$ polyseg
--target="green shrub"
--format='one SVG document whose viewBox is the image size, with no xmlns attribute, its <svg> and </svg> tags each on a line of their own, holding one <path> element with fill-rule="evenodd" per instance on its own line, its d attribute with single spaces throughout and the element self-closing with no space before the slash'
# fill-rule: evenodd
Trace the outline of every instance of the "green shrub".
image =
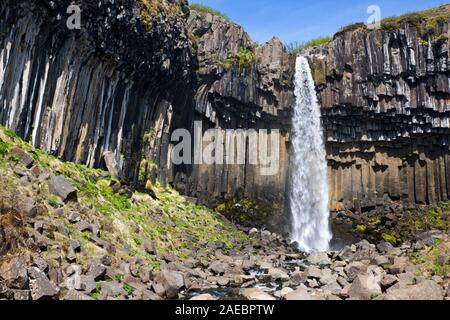
<svg viewBox="0 0 450 320">
<path fill-rule="evenodd" d="M 52 196 L 48 199 L 48 202 L 46 203 L 50 204 L 48 205 L 54 208 L 57 208 L 59 204 L 58 203 L 58 199 L 57 201 L 56 197 Z"/>
<path fill-rule="evenodd" d="M 2 141 L 0 141 L 0 156 L 2 157 L 9 153 L 9 148 L 8 144 L 7 144 Z"/>
<path fill-rule="evenodd" d="M 209 13 L 216 16 L 220 17 L 225 20 L 229 22 L 231 22 L 231 19 L 225 14 L 208 6 L 200 4 L 196 4 L 194 3 L 189 5 L 190 10 L 196 11 L 202 14 Z"/>
<path fill-rule="evenodd" d="M 229 55 L 224 65 L 226 69 L 230 69 L 231 67 L 238 64 L 241 71 L 247 68 L 251 67 L 251 66 L 254 62 L 254 56 L 253 51 L 249 48 L 244 48 L 242 46 L 237 54 L 229 54 Z"/>
<path fill-rule="evenodd" d="M 124 284 L 123 287 L 124 290 L 129 296 L 133 294 L 134 290 L 130 285 L 126 284 Z"/>
<path fill-rule="evenodd" d="M 140 7 L 140 12 L 143 28 L 150 32 L 155 21 L 162 18 L 166 18 L 181 17 L 183 14 L 182 8 L 185 4 L 185 0 L 137 0 Z"/>
</svg>

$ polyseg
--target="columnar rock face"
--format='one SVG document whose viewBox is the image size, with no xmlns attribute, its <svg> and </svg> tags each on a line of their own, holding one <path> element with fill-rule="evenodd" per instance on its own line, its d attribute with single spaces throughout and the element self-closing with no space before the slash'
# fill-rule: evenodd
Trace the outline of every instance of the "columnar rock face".
<svg viewBox="0 0 450 320">
<path fill-rule="evenodd" d="M 238 164 L 195 165 L 185 179 L 184 173 L 178 172 L 176 183 L 178 187 L 206 202 L 213 202 L 217 199 L 228 199 L 245 197 L 273 202 L 282 202 L 284 198 L 288 164 L 288 134 L 290 126 L 290 108 L 294 101 L 293 88 L 294 62 L 295 58 L 286 52 L 282 43 L 276 38 L 261 46 L 257 46 L 244 31 L 241 27 L 210 14 L 202 14 L 192 11 L 188 21 L 188 29 L 196 37 L 198 66 L 198 81 L 195 102 L 196 120 L 200 120 L 204 131 L 211 128 L 234 129 L 269 129 L 266 133 L 259 132 L 255 140 L 247 139 L 244 161 Z M 275 173 L 267 175 L 262 174 L 261 148 L 268 142 L 268 147 L 273 146 L 270 142 L 274 134 L 271 129 L 279 130 L 279 162 Z M 259 154 L 251 154 L 252 140 L 257 146 Z M 250 159 L 256 155 L 259 159 L 255 165 Z M 230 150 L 224 150 L 224 160 L 229 154 Z"/>
<path fill-rule="evenodd" d="M 245 197 L 279 203 L 283 201 L 287 176 L 290 117 L 289 108 L 294 100 L 292 84 L 294 57 L 287 54 L 281 42 L 275 38 L 264 46 L 257 46 L 239 26 L 212 15 L 189 12 L 184 1 L 124 0 L 116 1 L 102 0 L 94 7 L 89 0 L 77 3 L 82 9 L 80 30 L 69 30 L 66 26 L 68 1 L 40 1 L 33 3 L 12 0 L 1 2 L 0 11 L 0 122 L 33 144 L 63 159 L 83 163 L 94 167 L 105 166 L 104 154 L 114 158 L 121 175 L 136 183 L 142 160 L 151 160 L 156 166 L 156 170 L 147 169 L 151 177 L 173 185 L 181 191 L 212 205 L 224 200 Z M 235 160 L 235 164 L 220 164 L 172 165 L 171 153 L 176 143 L 170 140 L 175 129 L 187 129 L 194 136 L 196 120 L 201 124 L 200 136 L 210 128 L 233 129 L 269 129 L 267 132 L 256 132 L 252 139 L 245 135 L 242 161 Z M 260 154 L 252 154 L 249 146 L 257 148 L 256 153 L 265 145 L 273 148 L 270 143 L 272 137 L 278 137 L 279 153 L 274 173 L 263 175 Z M 141 12 L 144 3 L 151 7 L 148 12 Z M 272 134 L 271 129 L 281 130 L 279 136 Z M 231 155 L 224 152 L 224 159 Z M 251 160 L 256 155 L 257 163 Z M 233 139 L 241 134 L 234 133 Z"/>
<path fill-rule="evenodd" d="M 101 166 L 103 152 L 112 150 L 127 176 L 133 179 L 141 157 L 141 145 L 144 132 L 151 128 L 155 111 L 160 104 L 172 103 L 175 89 L 181 87 L 179 100 L 190 84 L 191 74 L 191 58 L 187 37 L 184 31 L 182 7 L 179 7 L 180 16 L 162 11 L 154 15 L 150 33 L 142 22 L 139 13 L 139 5 L 135 0 L 99 1 L 94 5 L 91 1 L 78 1 L 81 10 L 81 30 L 70 30 L 66 26 L 68 1 L 42 1 L 37 2 L 21 1 L 2 1 L 0 7 L 0 122 L 31 142 L 35 147 L 39 147 L 67 160 L 85 163 L 91 166 Z M 178 2 L 171 4 L 173 9 Z"/>
<path fill-rule="evenodd" d="M 449 102 L 450 95 L 448 55 L 448 23 L 437 24 L 434 35 L 424 35 L 422 28 L 404 24 L 394 32 L 380 30 L 369 31 L 362 28 L 339 35 L 325 48 L 317 48 L 309 52 L 314 69 L 314 74 L 322 104 L 329 166 L 329 177 L 333 210 L 350 209 L 363 210 L 384 204 L 388 200 L 401 201 L 406 208 L 421 204 L 432 204 L 449 199 L 450 193 L 450 143 Z"/>
<path fill-rule="evenodd" d="M 82 30 L 69 30 L 66 26 L 68 0 L 30 2 L 7 0 L 0 3 L 0 124 L 5 125 L 34 145 L 67 160 L 105 167 L 104 154 L 117 168 L 117 175 L 136 183 L 141 173 L 143 160 L 147 163 L 146 175 L 172 185 L 180 191 L 210 205 L 233 199 L 248 198 L 276 205 L 278 213 L 283 207 L 289 173 L 289 140 L 294 92 L 295 55 L 287 53 L 282 43 L 275 38 L 263 45 L 254 44 L 242 28 L 217 16 L 189 11 L 184 1 L 128 0 L 98 0 L 95 7 L 90 0 L 79 1 L 82 11 Z M 448 23 L 438 23 L 433 36 L 425 36 L 420 26 L 404 25 L 394 31 L 358 29 L 340 34 L 327 46 L 308 51 L 323 110 L 333 210 L 352 209 L 359 211 L 382 205 L 388 200 L 400 201 L 407 207 L 433 203 L 450 198 L 449 106 Z M 231 141 L 238 143 L 237 137 L 243 137 L 244 152 L 240 159 L 230 150 L 214 154 L 216 162 L 173 165 L 171 154 L 178 141 L 170 141 L 175 129 L 184 129 L 204 142 L 201 152 L 213 139 L 203 136 L 207 129 L 220 128 L 225 135 L 227 130 L 256 129 L 249 137 L 240 132 L 231 132 Z M 275 145 L 273 137 L 278 139 L 276 170 L 268 175 L 260 152 L 265 145 L 273 152 Z M 227 144 L 226 140 L 214 142 L 220 147 Z M 148 10 L 141 15 L 142 5 Z M 225 162 L 234 154 L 232 163 Z M 149 166 L 149 159 L 157 166 Z"/>
</svg>

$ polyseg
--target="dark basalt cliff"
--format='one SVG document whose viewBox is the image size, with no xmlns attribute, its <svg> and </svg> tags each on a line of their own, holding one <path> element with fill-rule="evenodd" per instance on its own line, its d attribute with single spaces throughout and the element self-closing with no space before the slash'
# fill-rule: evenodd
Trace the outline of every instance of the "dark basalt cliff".
<svg viewBox="0 0 450 320">
<path fill-rule="evenodd" d="M 288 159 L 286 148 L 290 119 L 288 109 L 294 101 L 292 82 L 294 57 L 287 54 L 281 42 L 275 39 L 263 46 L 257 46 L 240 27 L 213 15 L 190 12 L 184 1 L 123 0 L 119 1 L 78 1 L 82 11 L 81 30 L 69 30 L 66 26 L 68 1 L 42 1 L 31 3 L 27 1 L 2 1 L 0 8 L 0 124 L 7 126 L 34 145 L 65 160 L 84 163 L 92 167 L 105 166 L 103 155 L 105 151 L 112 151 L 125 179 L 136 185 L 144 166 L 150 159 L 156 166 L 145 166 L 145 174 L 164 183 L 170 183 L 183 192 L 211 205 L 230 199 L 250 198 L 273 203 L 283 203 Z M 194 121 L 202 121 L 202 131 L 219 126 L 224 129 L 280 129 L 280 174 L 261 177 L 259 165 L 250 164 L 246 153 L 244 164 L 228 165 L 171 165 L 170 156 L 174 144 L 170 140 L 172 131 L 181 127 L 194 133 Z M 249 54 L 244 62 L 240 62 L 243 51 Z"/>
<path fill-rule="evenodd" d="M 256 211 L 276 212 L 269 223 L 279 223 L 284 202 L 288 177 L 290 117 L 295 100 L 293 83 L 296 55 L 287 53 L 282 43 L 275 38 L 263 45 L 255 44 L 241 27 L 214 15 L 190 11 L 184 1 L 122 0 L 79 1 L 82 11 L 82 30 L 67 30 L 65 11 L 70 1 L 5 1 L 0 3 L 0 124 L 5 125 L 33 144 L 66 160 L 85 163 L 93 167 L 105 166 L 103 153 L 111 150 L 127 181 L 137 185 L 145 163 L 144 175 L 171 184 L 180 191 L 210 205 L 247 198 L 261 204 Z M 322 104 L 330 174 L 332 210 L 338 211 L 346 209 L 359 211 L 381 206 L 392 200 L 411 208 L 419 204 L 434 204 L 450 197 L 449 108 L 448 23 L 437 23 L 433 35 L 425 36 L 420 26 L 405 24 L 394 30 L 369 31 L 361 28 L 338 34 L 329 45 L 304 52 L 310 59 Z M 269 129 L 268 133 L 257 135 L 256 145 L 261 146 L 275 129 L 280 130 L 278 174 L 267 176 L 261 175 L 261 165 L 251 163 L 247 150 L 243 164 L 189 165 L 172 165 L 170 155 L 175 143 L 170 141 L 172 132 L 182 127 L 194 135 L 194 121 L 202 122 L 202 133 L 211 128 L 234 129 Z M 152 172 L 148 159 L 157 166 Z"/>
<path fill-rule="evenodd" d="M 198 66 L 198 83 L 195 99 L 196 118 L 203 121 L 203 129 L 219 127 L 225 129 L 277 129 L 281 131 L 280 144 L 280 169 L 277 175 L 264 176 L 260 174 L 261 165 L 250 164 L 247 153 L 245 164 L 215 165 L 196 165 L 185 191 L 205 200 L 212 197 L 216 199 L 228 199 L 245 197 L 273 202 L 281 202 L 284 197 L 288 163 L 286 144 L 290 123 L 289 109 L 294 101 L 293 88 L 294 62 L 295 58 L 286 52 L 282 43 L 276 38 L 259 47 L 252 41 L 240 26 L 225 21 L 221 18 L 210 14 L 202 15 L 192 11 L 188 21 L 188 28 L 196 38 Z M 246 51 L 250 57 L 240 63 L 233 60 L 241 57 Z M 263 143 L 262 137 L 258 135 L 258 143 Z"/>
<path fill-rule="evenodd" d="M 332 210 L 353 209 L 359 211 L 385 205 L 390 200 L 399 202 L 406 208 L 412 208 L 419 204 L 435 204 L 440 201 L 448 200 L 450 195 L 449 108 L 450 89 L 449 84 L 448 45 L 448 22 L 436 23 L 434 29 L 425 31 L 425 23 L 416 26 L 405 24 L 395 31 L 379 30 L 371 31 L 360 28 L 337 36 L 326 48 L 312 49 L 310 54 L 322 104 L 330 174 Z"/>
</svg>

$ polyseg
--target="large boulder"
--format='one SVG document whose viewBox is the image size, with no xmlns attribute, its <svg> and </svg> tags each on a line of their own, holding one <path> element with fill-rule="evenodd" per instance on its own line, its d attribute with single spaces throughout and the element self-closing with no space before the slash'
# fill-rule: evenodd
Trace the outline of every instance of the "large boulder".
<svg viewBox="0 0 450 320">
<path fill-rule="evenodd" d="M 185 279 L 183 274 L 179 272 L 175 271 L 164 270 L 159 273 L 155 279 L 156 284 L 163 289 L 166 296 L 168 299 L 176 298 L 181 289 L 185 286 Z"/>
<path fill-rule="evenodd" d="M 286 271 L 278 268 L 272 268 L 268 270 L 268 275 L 271 279 L 275 281 L 282 280 L 288 280 L 289 278 L 289 276 Z"/>
<path fill-rule="evenodd" d="M 104 151 L 103 156 L 106 166 L 108 170 L 111 175 L 111 177 L 118 181 L 124 181 L 123 177 L 121 173 L 121 170 L 118 164 L 115 156 L 113 152 L 109 151 Z"/>
<path fill-rule="evenodd" d="M 378 282 L 376 277 L 371 274 L 369 275 L 358 275 L 355 279 L 351 285 L 349 289 L 348 294 L 351 299 L 365 300 L 369 300 L 379 296 L 382 294 L 382 290 Z"/>
<path fill-rule="evenodd" d="M 261 300 L 265 301 L 270 300 L 276 300 L 275 298 L 262 290 L 257 288 L 248 288 L 241 290 L 240 295 L 246 299 L 247 300 Z"/>
<path fill-rule="evenodd" d="M 18 157 L 20 162 L 27 168 L 30 169 L 33 165 L 34 161 L 32 157 L 22 149 L 17 147 L 16 147 L 12 149 L 11 150 L 11 154 L 12 154 Z"/>
<path fill-rule="evenodd" d="M 21 201 L 19 205 L 19 209 L 22 214 L 24 217 L 25 218 L 35 218 L 37 214 L 37 210 L 36 201 L 34 198 L 27 197 Z"/>
<path fill-rule="evenodd" d="M 326 252 L 318 252 L 310 254 L 307 258 L 307 262 L 313 265 L 327 266 L 332 264 L 332 263 Z"/>
<path fill-rule="evenodd" d="M 367 273 L 368 265 L 358 261 L 354 261 L 356 262 L 352 262 L 345 267 L 345 269 L 344 269 L 348 279 L 347 280 L 351 282 L 352 281 L 359 275 Z"/>
<path fill-rule="evenodd" d="M 216 274 L 222 275 L 220 274 L 222 274 L 229 269 L 229 265 L 228 264 L 218 260 L 211 263 L 211 265 L 209 267 L 210 270 Z"/>
<path fill-rule="evenodd" d="M 299 287 L 299 288 L 285 295 L 284 298 L 286 300 L 323 300 L 323 298 L 316 296 L 311 295 L 305 288 Z"/>
<path fill-rule="evenodd" d="M 201 294 L 191 298 L 190 300 L 197 301 L 210 301 L 217 300 L 216 298 L 209 294 Z"/>
<path fill-rule="evenodd" d="M 77 190 L 68 182 L 66 178 L 60 175 L 58 176 L 51 175 L 49 180 L 48 182 L 49 192 L 59 197 L 64 202 L 77 199 Z"/>
<path fill-rule="evenodd" d="M 94 299 L 87 295 L 81 292 L 71 289 L 65 294 L 64 299 L 65 300 L 70 300 L 81 301 L 94 300 Z"/>
<path fill-rule="evenodd" d="M 45 274 L 36 267 L 32 267 L 28 269 L 28 274 L 30 278 L 30 282 L 31 296 L 33 300 L 37 300 L 52 299 L 56 298 L 58 296 L 59 290 L 57 286 L 49 280 Z"/>
<path fill-rule="evenodd" d="M 28 285 L 28 276 L 26 262 L 23 256 L 15 256 L 9 261 L 1 265 L 0 270 L 0 280 L 3 280 L 5 285 L 12 289 L 25 289 Z"/>
<path fill-rule="evenodd" d="M 416 285 L 409 286 L 402 288 L 395 288 L 393 287 L 387 290 L 387 295 L 383 298 L 386 300 L 443 300 L 444 294 L 442 288 L 432 280 L 425 280 Z"/>
<path fill-rule="evenodd" d="M 389 271 L 393 274 L 398 274 L 403 273 L 408 265 L 409 261 L 410 260 L 406 257 L 396 257 L 395 256 L 393 265 L 389 267 Z"/>
</svg>

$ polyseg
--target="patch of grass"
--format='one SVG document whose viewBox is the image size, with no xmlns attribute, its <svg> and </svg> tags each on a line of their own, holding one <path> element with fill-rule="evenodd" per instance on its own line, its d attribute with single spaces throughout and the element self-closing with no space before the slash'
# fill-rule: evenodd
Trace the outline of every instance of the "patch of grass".
<svg viewBox="0 0 450 320">
<path fill-rule="evenodd" d="M 82 234 L 82 238 L 87 241 L 90 242 L 92 238 L 90 233 L 86 232 L 83 232 Z"/>
<path fill-rule="evenodd" d="M 382 30 L 390 32 L 393 32 L 399 29 L 402 25 L 407 24 L 417 29 L 421 33 L 422 39 L 430 35 L 434 37 L 438 37 L 441 35 L 437 33 L 440 25 L 444 24 L 449 20 L 450 16 L 450 5 L 443 5 L 429 10 L 407 13 L 397 17 L 396 16 L 383 19 L 381 23 Z"/>
<path fill-rule="evenodd" d="M 3 127 L 3 131 L 5 135 L 14 140 L 16 139 L 20 139 L 14 132 L 8 129 Z"/>
<path fill-rule="evenodd" d="M 431 34 L 435 38 L 442 36 L 438 31 L 440 25 L 441 25 L 449 21 L 450 15 L 450 5 L 443 5 L 432 9 L 416 12 L 410 12 L 399 16 L 395 16 L 384 18 L 381 22 L 381 30 L 388 32 L 396 32 L 402 25 L 407 24 L 417 29 L 420 33 L 422 37 L 426 37 Z M 360 29 L 367 30 L 367 27 L 363 22 L 352 24 L 344 27 L 333 36 L 335 38 L 348 32 Z M 438 40 L 442 41 L 443 37 Z"/>
<path fill-rule="evenodd" d="M 367 28 L 365 24 L 361 22 L 358 22 L 344 27 L 335 34 L 333 38 L 335 38 L 344 34 L 348 32 L 360 29 L 366 30 Z"/>
<path fill-rule="evenodd" d="M 124 291 L 128 294 L 127 295 L 131 296 L 133 294 L 134 290 L 131 286 L 125 283 L 123 286 Z"/>
<path fill-rule="evenodd" d="M 2 141 L 0 141 L 0 156 L 2 157 L 6 156 L 9 152 L 9 145 Z"/>
<path fill-rule="evenodd" d="M 401 241 L 394 236 L 390 234 L 384 233 L 381 236 L 382 239 L 387 242 L 395 246 L 396 245 Z"/>
<path fill-rule="evenodd" d="M 366 231 L 367 227 L 364 225 L 360 225 L 356 226 L 356 231 L 360 233 L 364 233 Z"/>
<path fill-rule="evenodd" d="M 142 244 L 142 240 L 137 236 L 136 235 L 133 239 L 136 245 L 139 246 Z"/>
<path fill-rule="evenodd" d="M 208 13 L 221 18 L 225 20 L 226 21 L 231 22 L 231 19 L 225 14 L 208 6 L 200 4 L 194 3 L 189 5 L 190 10 L 196 11 L 199 13 L 204 14 Z"/>
<path fill-rule="evenodd" d="M 380 296 L 380 294 L 374 293 L 372 295 L 371 293 L 370 300 L 377 300 Z"/>
<path fill-rule="evenodd" d="M 296 53 L 300 51 L 301 50 L 324 45 L 325 46 L 329 44 L 332 40 L 332 38 L 330 37 L 318 37 L 320 38 L 313 39 L 302 43 L 296 42 L 291 43 L 286 45 L 286 48 L 288 52 L 292 53 Z"/>
<path fill-rule="evenodd" d="M 358 223 L 353 226 L 354 231 L 359 235 L 363 236 L 369 240 L 374 241 L 384 240 L 394 245 L 400 245 L 403 241 L 413 239 L 416 234 L 432 230 L 440 230 L 445 231 L 450 230 L 450 203 L 441 203 L 436 208 L 424 209 L 419 209 L 405 212 L 398 216 L 398 220 L 393 226 L 391 221 L 381 212 L 377 214 L 365 223 Z"/>
<path fill-rule="evenodd" d="M 114 277 L 114 278 L 117 282 L 122 283 L 123 281 L 123 275 L 119 274 L 116 274 Z"/>
<path fill-rule="evenodd" d="M 101 284 L 97 283 L 96 288 L 90 295 L 90 297 L 94 299 L 94 300 L 98 300 L 101 293 Z"/>
<path fill-rule="evenodd" d="M 448 259 L 445 261 L 439 261 L 439 257 L 449 257 L 450 251 L 450 244 L 440 239 L 436 239 L 434 244 L 414 254 L 412 261 L 415 264 L 420 267 L 422 273 L 424 271 L 428 273 L 440 276 L 448 276 L 450 273 L 450 264 Z"/>
<path fill-rule="evenodd" d="M 15 154 L 10 154 L 8 157 L 9 160 L 15 162 L 19 162 L 20 160 L 20 156 L 19 156 Z"/>
<path fill-rule="evenodd" d="M 52 208 L 57 208 L 59 205 L 59 203 L 56 197 L 55 196 L 51 196 L 48 200 L 47 202 L 49 206 L 54 207 Z"/>
<path fill-rule="evenodd" d="M 138 0 L 141 11 L 140 13 L 143 24 L 144 29 L 150 32 L 155 21 L 165 17 L 168 18 L 175 18 L 183 16 L 182 7 L 186 5 L 186 0 Z"/>
</svg>

